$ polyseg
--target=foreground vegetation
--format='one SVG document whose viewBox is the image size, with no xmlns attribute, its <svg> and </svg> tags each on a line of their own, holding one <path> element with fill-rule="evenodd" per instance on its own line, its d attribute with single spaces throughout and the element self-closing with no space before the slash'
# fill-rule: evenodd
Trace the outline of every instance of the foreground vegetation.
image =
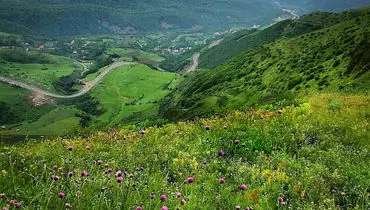
<svg viewBox="0 0 370 210">
<path fill-rule="evenodd" d="M 169 124 L 161 128 L 148 128 L 139 132 L 134 132 L 141 128 L 131 127 L 111 131 L 107 133 L 99 132 L 91 136 L 49 140 L 44 141 L 40 138 L 15 145 L 0 145 L 0 159 L 1 207 L 9 208 L 13 202 L 25 209 L 63 209 L 73 207 L 73 209 L 136 209 L 139 205 L 144 209 L 159 209 L 163 206 L 173 209 L 233 209 L 237 208 L 270 209 L 288 208 L 297 209 L 366 209 L 370 207 L 369 194 L 370 174 L 368 168 L 370 164 L 369 151 L 369 96 L 322 94 L 312 96 L 304 103 L 295 107 L 286 107 L 279 111 L 253 110 L 246 112 L 235 112 L 226 116 L 198 120 L 192 123 Z"/>
</svg>

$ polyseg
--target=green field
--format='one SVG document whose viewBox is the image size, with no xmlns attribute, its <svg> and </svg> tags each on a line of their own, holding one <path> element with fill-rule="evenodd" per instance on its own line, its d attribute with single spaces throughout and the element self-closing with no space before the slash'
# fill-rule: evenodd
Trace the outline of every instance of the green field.
<svg viewBox="0 0 370 210">
<path fill-rule="evenodd" d="M 45 105 L 41 107 L 36 108 L 31 105 L 29 96 L 30 92 L 24 89 L 11 86 L 7 84 L 0 83 L 0 103 L 1 103 L 8 107 L 8 108 L 1 109 L 2 113 L 2 117 L 1 122 L 5 124 L 15 124 L 24 121 L 32 121 L 36 120 L 53 109 L 54 109 L 54 105 Z"/>
<path fill-rule="evenodd" d="M 76 114 L 82 112 L 72 107 L 67 107 L 59 106 L 59 107 L 45 114 L 40 118 L 36 121 L 32 122 L 22 122 L 19 126 L 15 126 L 11 129 L 4 132 L 5 135 L 9 134 L 10 135 L 38 135 L 55 136 L 59 136 L 67 134 L 79 126 L 80 118 L 75 116 Z M 19 131 L 16 130 L 19 129 Z"/>
<path fill-rule="evenodd" d="M 77 63 L 72 59 L 65 57 L 47 54 L 43 54 L 42 56 L 46 63 L 29 63 L 9 62 L 5 62 L 0 64 L 0 75 L 10 77 L 28 83 L 39 86 L 44 89 L 50 91 L 55 91 L 52 83 L 56 81 L 61 77 L 71 74 L 74 70 L 83 71 L 83 67 Z M 30 52 L 27 54 L 34 54 L 40 52 Z M 1 50 L 5 49 L 0 49 Z"/>
<path fill-rule="evenodd" d="M 113 125 L 125 122 L 136 122 L 136 121 L 153 117 L 157 114 L 158 108 L 157 102 L 169 92 L 167 87 L 170 82 L 175 79 L 176 74 L 155 71 L 144 65 L 135 65 L 137 66 L 122 67 L 118 68 L 113 71 L 98 85 L 92 90 L 92 94 L 103 106 L 105 113 L 96 119 L 100 123 L 104 123 L 109 125 Z"/>
</svg>

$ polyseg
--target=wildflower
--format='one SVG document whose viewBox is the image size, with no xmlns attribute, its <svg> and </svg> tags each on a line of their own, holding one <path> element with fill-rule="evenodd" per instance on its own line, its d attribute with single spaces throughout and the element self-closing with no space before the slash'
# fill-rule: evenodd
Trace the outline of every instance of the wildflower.
<svg viewBox="0 0 370 210">
<path fill-rule="evenodd" d="M 21 202 L 18 202 L 15 204 L 16 208 L 20 208 L 21 206 Z"/>
<path fill-rule="evenodd" d="M 334 194 L 337 192 L 334 188 L 332 191 L 333 195 Z"/>
<path fill-rule="evenodd" d="M 116 173 L 116 177 L 121 177 L 122 175 L 122 171 L 117 171 Z"/>
<path fill-rule="evenodd" d="M 90 146 L 86 146 L 85 150 L 86 148 L 86 150 L 90 150 Z"/>
<path fill-rule="evenodd" d="M 140 133 L 140 134 L 144 135 L 145 134 L 145 130 L 141 130 Z"/>
<path fill-rule="evenodd" d="M 220 184 L 224 184 L 225 183 L 225 179 L 224 178 L 220 178 L 219 181 Z"/>
<path fill-rule="evenodd" d="M 177 198 L 179 198 L 183 195 L 179 192 L 176 193 Z"/>
<path fill-rule="evenodd" d="M 194 178 L 193 177 L 189 177 L 188 179 L 187 177 L 187 182 L 189 183 L 193 183 L 194 182 Z"/>
<path fill-rule="evenodd" d="M 281 197 L 278 197 L 279 202 L 283 202 L 284 201 L 283 197 L 279 196 Z"/>
<path fill-rule="evenodd" d="M 73 150 L 73 147 L 72 146 L 68 146 L 68 150 L 71 151 Z"/>
<path fill-rule="evenodd" d="M 240 210 L 242 208 L 239 206 L 240 205 L 236 206 L 235 207 L 236 210 Z"/>
<path fill-rule="evenodd" d="M 88 176 L 88 175 L 87 171 L 83 170 L 85 171 L 82 171 L 81 175 L 84 177 Z"/>
<path fill-rule="evenodd" d="M 278 114 L 282 114 L 284 112 L 280 109 L 275 112 Z"/>
<path fill-rule="evenodd" d="M 251 208 L 250 207 L 246 207 L 245 210 L 251 210 Z"/>
<path fill-rule="evenodd" d="M 243 184 L 240 186 L 241 190 L 245 191 L 247 188 L 248 187 L 244 184 Z"/>
<path fill-rule="evenodd" d="M 117 177 L 117 182 L 119 183 L 123 182 L 123 178 L 121 177 Z"/>
<path fill-rule="evenodd" d="M 4 192 L 3 194 L 2 192 L 0 195 L 0 198 L 4 198 L 5 196 Z"/>
<path fill-rule="evenodd" d="M 8 210 L 5 206 L 2 210 Z"/>
<path fill-rule="evenodd" d="M 281 205 L 284 206 L 286 205 L 286 202 L 282 201 L 284 202 L 281 202 Z"/>
<path fill-rule="evenodd" d="M 15 205 L 15 201 L 14 200 L 10 200 L 9 203 L 10 206 L 14 206 Z"/>
<path fill-rule="evenodd" d="M 59 192 L 58 195 L 58 197 L 62 199 L 65 198 L 65 194 L 63 192 Z"/>
<path fill-rule="evenodd" d="M 57 170 L 58 169 L 57 165 L 54 165 L 53 168 L 53 170 Z"/>
<path fill-rule="evenodd" d="M 65 206 L 66 209 L 71 209 L 72 207 L 72 205 L 68 203 L 66 203 Z"/>
<path fill-rule="evenodd" d="M 6 128 L 5 125 L 2 125 L 1 128 L 4 129 Z"/>
<path fill-rule="evenodd" d="M 103 164 L 102 163 L 102 160 L 98 160 L 97 163 L 99 165 Z"/>
<path fill-rule="evenodd" d="M 44 136 L 40 136 L 42 140 L 43 138 L 44 140 Z"/>
<path fill-rule="evenodd" d="M 206 125 L 205 128 L 205 130 L 210 130 L 210 126 L 208 125 Z"/>
<path fill-rule="evenodd" d="M 103 192 L 108 188 L 105 187 L 101 187 L 101 192 Z"/>
<path fill-rule="evenodd" d="M 218 156 L 222 157 L 225 156 L 225 153 L 222 149 L 220 152 L 219 150 Z"/>
<path fill-rule="evenodd" d="M 233 144 L 239 144 L 240 141 L 237 139 L 236 138 L 233 142 L 235 143 Z"/>
<path fill-rule="evenodd" d="M 186 200 L 184 199 L 181 200 L 181 205 L 185 205 L 186 204 Z"/>
<path fill-rule="evenodd" d="M 149 195 L 150 199 L 154 199 L 155 198 L 155 194 L 153 193 L 152 193 Z"/>
<path fill-rule="evenodd" d="M 163 201 L 167 200 L 166 199 L 166 195 L 161 195 L 160 199 Z"/>
<path fill-rule="evenodd" d="M 111 168 L 109 168 L 107 169 L 108 173 L 110 173 L 114 170 Z"/>
<path fill-rule="evenodd" d="M 138 210 L 142 210 L 142 208 L 143 207 L 139 206 L 135 209 Z"/>
<path fill-rule="evenodd" d="M 51 179 L 55 181 L 56 181 L 60 178 L 56 175 L 51 175 Z"/>
<path fill-rule="evenodd" d="M 68 177 L 72 177 L 73 176 L 73 172 L 71 171 L 70 171 L 67 173 Z"/>
<path fill-rule="evenodd" d="M 30 159 L 30 154 L 28 152 L 26 155 L 27 160 L 28 159 Z"/>
<path fill-rule="evenodd" d="M 222 127 L 225 129 L 229 128 L 225 125 L 225 126 Z"/>
<path fill-rule="evenodd" d="M 345 196 L 345 192 L 341 192 L 341 196 Z"/>
<path fill-rule="evenodd" d="M 162 206 L 161 210 L 168 210 L 168 207 L 166 206 Z"/>
</svg>

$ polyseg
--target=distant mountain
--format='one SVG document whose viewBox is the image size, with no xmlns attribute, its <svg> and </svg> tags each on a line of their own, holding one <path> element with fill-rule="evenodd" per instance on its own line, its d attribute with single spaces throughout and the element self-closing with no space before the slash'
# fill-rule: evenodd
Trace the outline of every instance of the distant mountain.
<svg viewBox="0 0 370 210">
<path fill-rule="evenodd" d="M 290 38 L 283 36 L 270 43 L 258 46 L 234 57 L 212 70 L 204 70 L 188 76 L 179 86 L 166 97 L 161 106 L 161 116 L 173 120 L 184 119 L 216 113 L 223 113 L 237 109 L 246 109 L 254 105 L 266 105 L 280 107 L 293 104 L 309 94 L 325 91 L 330 92 L 368 92 L 370 85 L 370 6 L 356 11 L 348 11 L 338 15 L 327 15 L 327 13 L 315 13 L 304 18 L 306 22 L 331 23 L 335 25 L 320 28 L 307 34 L 306 27 L 293 27 L 291 31 L 297 34 L 302 30 L 302 35 Z M 283 24 L 277 24 L 265 31 L 288 31 L 284 27 L 277 30 Z M 262 37 L 256 36 L 255 40 L 264 40 L 265 36 L 261 33 Z M 338 19 L 342 19 L 339 24 L 334 24 Z"/>
<path fill-rule="evenodd" d="M 368 4 L 369 0 L 348 1 L 344 0 L 336 0 L 334 4 L 327 1 L 294 1 L 284 0 L 280 1 L 266 0 L 210 0 L 200 0 L 196 1 L 190 0 L 177 1 L 173 0 L 140 0 L 136 1 L 122 0 L 106 0 L 102 1 L 92 0 L 20 0 L 14 1 L 0 0 L 0 27 L 3 32 L 44 35 L 53 37 L 94 34 L 122 34 L 174 30 L 185 30 L 189 31 L 206 30 L 214 30 L 234 26 L 250 26 L 254 24 L 265 25 L 272 23 L 273 19 L 287 12 L 284 8 L 299 8 L 299 11 L 314 10 L 336 10 Z"/>
<path fill-rule="evenodd" d="M 273 2 L 281 7 L 295 9 L 299 14 L 303 14 L 308 12 L 317 11 L 339 12 L 348 9 L 362 7 L 370 4 L 370 0 L 277 0 Z"/>
<path fill-rule="evenodd" d="M 282 37 L 293 37 L 330 26 L 346 20 L 352 19 L 360 13 L 356 10 L 351 10 L 343 13 L 315 12 L 302 16 L 300 19 L 292 20 L 291 19 L 279 22 L 272 26 L 264 30 L 248 29 L 240 31 L 225 39 L 217 46 L 204 50 L 201 54 L 199 61 L 199 68 L 211 69 L 220 65 L 232 57 L 246 51 L 253 49 L 269 42 L 271 42 Z"/>
</svg>

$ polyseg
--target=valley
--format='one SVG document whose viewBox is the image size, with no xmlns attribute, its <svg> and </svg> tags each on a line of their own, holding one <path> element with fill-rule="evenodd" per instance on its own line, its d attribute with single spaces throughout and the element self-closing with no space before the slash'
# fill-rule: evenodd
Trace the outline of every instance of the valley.
<svg viewBox="0 0 370 210">
<path fill-rule="evenodd" d="M 351 1 L 347 0 L 325 1 L 309 0 L 213 1 L 147 1 L 108 0 L 103 2 L 88 0 L 30 0 L 8 1 L 0 0 L 0 151 L 0 206 L 3 210 L 18 209 L 160 209 L 164 210 L 213 209 L 370 209 L 370 141 L 370 96 L 370 2 L 366 0 Z"/>
</svg>

